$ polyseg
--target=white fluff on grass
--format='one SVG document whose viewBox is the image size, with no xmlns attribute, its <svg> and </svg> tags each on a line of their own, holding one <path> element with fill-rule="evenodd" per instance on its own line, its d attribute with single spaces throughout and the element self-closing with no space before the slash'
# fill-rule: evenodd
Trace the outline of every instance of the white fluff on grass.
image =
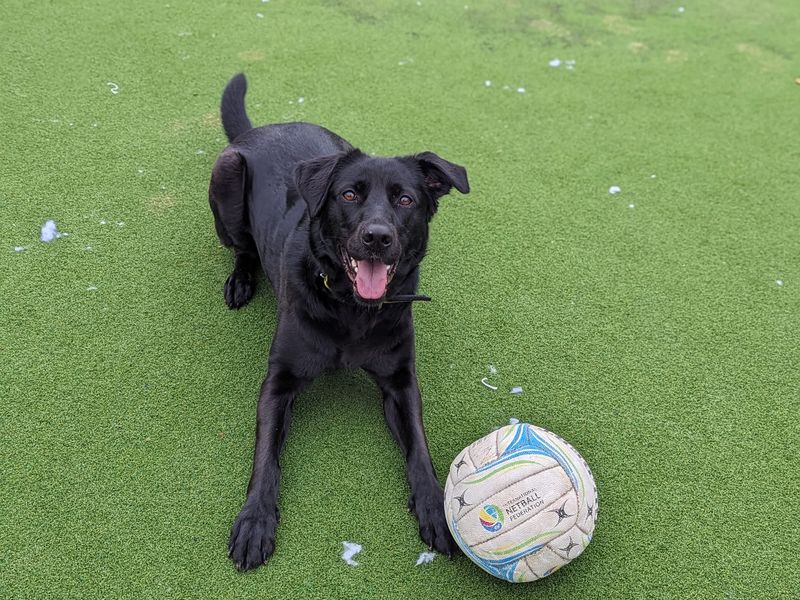
<svg viewBox="0 0 800 600">
<path fill-rule="evenodd" d="M 509 419 L 509 425 L 515 425 L 519 423 L 520 422 L 519 419 L 513 417 Z"/>
<path fill-rule="evenodd" d="M 548 63 L 550 67 L 556 68 L 560 66 L 561 65 L 561 61 L 559 58 L 555 58 L 551 60 Z"/>
<path fill-rule="evenodd" d="M 609 193 L 613 195 L 617 194 L 621 192 L 621 188 L 618 186 L 614 185 L 609 188 Z"/>
<path fill-rule="evenodd" d="M 58 231 L 55 223 L 53 220 L 49 220 L 41 227 L 41 233 L 40 240 L 43 242 L 50 242 L 65 235 Z"/>
<path fill-rule="evenodd" d="M 343 541 L 342 543 L 344 547 L 341 557 L 348 565 L 352 566 L 356 566 L 359 564 L 352 558 L 357 554 L 362 551 L 362 546 L 358 543 Z"/>
<path fill-rule="evenodd" d="M 416 562 L 415 566 L 418 566 L 422 564 L 427 564 L 433 561 L 436 557 L 436 553 L 431 551 L 424 551 L 420 553 L 420 554 Z"/>
<path fill-rule="evenodd" d="M 491 390 L 495 391 L 499 388 L 498 387 L 490 384 L 487 377 L 485 377 L 481 379 L 481 383 L 486 387 Z"/>
</svg>

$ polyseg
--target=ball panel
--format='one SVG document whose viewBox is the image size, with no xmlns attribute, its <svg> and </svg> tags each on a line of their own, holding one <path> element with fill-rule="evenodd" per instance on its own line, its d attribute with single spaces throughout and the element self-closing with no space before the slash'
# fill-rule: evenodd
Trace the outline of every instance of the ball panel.
<svg viewBox="0 0 800 600">
<path fill-rule="evenodd" d="M 448 520 L 450 520 L 450 514 L 456 514 L 455 508 L 456 510 L 459 505 L 453 506 L 453 498 L 452 494 L 453 488 L 449 475 L 445 483 L 444 492 L 445 498 L 444 503 L 445 511 L 448 516 Z"/>
<path fill-rule="evenodd" d="M 465 448 L 457 458 L 451 463 L 448 478 L 448 482 L 457 483 L 474 472 L 476 468 L 469 454 L 468 448 Z"/>
<path fill-rule="evenodd" d="M 569 562 L 557 554 L 548 546 L 545 546 L 540 549 L 526 556 L 524 560 L 529 570 L 538 578 L 544 577 L 552 573 Z"/>
<path fill-rule="evenodd" d="M 490 560 L 508 560 L 514 557 L 521 557 L 549 543 L 574 527 L 575 521 L 575 507 L 577 503 L 573 490 L 569 490 L 565 496 L 557 499 L 534 516 L 508 530 L 485 541 L 474 545 L 473 550 L 478 556 Z M 463 531 L 459 523 L 459 529 Z M 559 515 L 569 515 L 565 517 Z"/>
<path fill-rule="evenodd" d="M 515 583 L 534 581 L 539 578 L 529 567 L 526 562 L 524 556 L 523 559 L 518 560 L 516 564 L 510 580 Z"/>
<path fill-rule="evenodd" d="M 465 450 L 474 467 L 475 472 L 485 465 L 494 461 L 498 458 L 495 431 L 469 445 Z"/>
<path fill-rule="evenodd" d="M 507 425 L 497 430 L 496 435 L 496 442 L 498 453 L 498 455 L 502 455 L 513 440 L 513 436 L 520 426 L 525 424 L 514 424 L 512 425 Z"/>
<path fill-rule="evenodd" d="M 519 496 L 516 502 L 522 502 L 522 506 L 513 506 L 515 502 L 507 503 L 514 515 L 523 511 L 527 514 L 534 509 L 530 505 L 539 501 L 547 502 L 546 498 L 537 497 L 538 493 L 532 484 L 527 484 L 527 489 L 519 489 L 518 483 L 545 473 L 554 472 L 546 477 L 540 487 L 551 484 L 552 480 L 562 475 L 563 484 L 558 489 L 562 493 L 571 487 L 571 482 L 566 478 L 556 462 L 550 458 L 534 455 L 530 456 L 518 456 L 511 460 L 498 463 L 490 470 L 471 474 L 463 478 L 461 482 L 450 486 L 453 490 L 451 499 L 448 503 L 458 520 L 470 511 L 478 509 L 488 498 L 492 498 L 492 504 L 496 504 L 500 501 L 505 502 Z M 522 494 L 529 490 L 532 494 Z M 516 516 L 512 519 L 515 521 L 520 517 Z"/>
<path fill-rule="evenodd" d="M 571 482 L 560 467 L 556 466 L 549 469 L 519 480 L 509 485 L 505 477 L 497 477 L 482 482 L 477 489 L 466 486 L 456 486 L 455 490 L 463 490 L 463 503 L 468 504 L 455 513 L 455 520 L 463 538 L 471 545 L 477 545 L 497 536 L 503 537 L 520 528 L 520 525 L 542 511 L 559 509 L 549 506 L 560 500 L 559 505 L 569 503 L 575 507 L 576 502 Z M 493 521 L 484 518 L 485 506 L 494 506 L 499 514 Z M 554 513 L 545 513 L 549 515 L 545 522 L 554 524 L 559 520 Z M 575 516 L 575 509 L 569 511 L 569 516 Z M 460 496 L 456 491 L 454 497 Z"/>
<path fill-rule="evenodd" d="M 504 460 L 522 454 L 538 454 L 550 457 L 557 461 L 574 481 L 577 490 L 581 475 L 574 470 L 577 456 L 573 449 L 567 449 L 554 434 L 548 431 L 528 424 L 521 423 L 511 426 L 506 426 L 500 430 L 506 430 L 501 437 L 502 453 L 498 460 Z M 478 471 L 491 468 L 491 463 L 481 466 Z"/>
<path fill-rule="evenodd" d="M 583 506 L 578 513 L 575 526 L 586 536 L 590 538 L 592 537 L 595 526 L 596 518 L 595 516 L 596 504 L 591 504 L 587 501 L 585 501 Z"/>
<path fill-rule="evenodd" d="M 460 485 L 472 487 L 479 483 L 490 487 L 493 481 L 501 480 L 518 479 L 524 470 L 529 476 L 559 466 L 559 462 L 550 457 L 532 453 L 517 453 L 512 457 L 502 457 L 468 475 L 461 480 Z"/>
<path fill-rule="evenodd" d="M 578 525 L 584 532 L 589 534 L 593 531 L 598 509 L 597 496 L 597 491 L 593 476 L 587 463 L 576 449 L 562 438 L 551 432 L 534 426 L 530 426 L 539 431 L 543 436 L 547 436 L 553 445 L 568 463 L 573 473 L 573 484 L 576 489 L 578 500 L 578 512 L 577 521 Z"/>
<path fill-rule="evenodd" d="M 560 536 L 547 543 L 547 547 L 560 556 L 565 562 L 569 562 L 582 553 L 590 538 L 577 527 L 572 527 Z"/>
<path fill-rule="evenodd" d="M 448 526 L 452 535 L 465 554 L 469 558 L 482 569 L 494 576 L 509 581 L 513 581 L 513 575 L 519 561 L 513 561 L 506 564 L 500 564 L 496 565 L 482 559 L 473 552 L 471 548 L 461 537 L 453 518 L 448 519 Z"/>
</svg>

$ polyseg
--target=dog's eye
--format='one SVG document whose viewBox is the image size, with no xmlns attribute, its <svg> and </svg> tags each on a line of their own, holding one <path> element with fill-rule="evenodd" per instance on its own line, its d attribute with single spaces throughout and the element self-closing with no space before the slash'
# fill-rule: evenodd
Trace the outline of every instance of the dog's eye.
<svg viewBox="0 0 800 600">
<path fill-rule="evenodd" d="M 407 195 L 402 195 L 398 201 L 398 204 L 401 206 L 408 207 L 414 205 L 414 199 Z"/>
<path fill-rule="evenodd" d="M 352 202 L 356 199 L 356 195 L 354 191 L 350 190 L 348 190 L 342 193 L 342 199 L 348 202 Z"/>
</svg>

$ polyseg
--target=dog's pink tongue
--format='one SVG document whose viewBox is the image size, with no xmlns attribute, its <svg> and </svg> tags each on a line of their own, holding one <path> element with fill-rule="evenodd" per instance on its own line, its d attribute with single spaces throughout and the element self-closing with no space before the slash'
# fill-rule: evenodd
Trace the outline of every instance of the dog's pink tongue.
<svg viewBox="0 0 800 600">
<path fill-rule="evenodd" d="M 386 293 L 387 279 L 387 266 L 380 261 L 358 260 L 357 265 L 356 288 L 360 298 L 372 300 L 381 298 Z"/>
</svg>

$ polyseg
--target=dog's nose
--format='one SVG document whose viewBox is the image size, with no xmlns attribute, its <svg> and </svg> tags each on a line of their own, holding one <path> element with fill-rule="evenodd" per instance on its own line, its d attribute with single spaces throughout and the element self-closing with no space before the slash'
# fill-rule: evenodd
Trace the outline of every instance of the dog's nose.
<svg viewBox="0 0 800 600">
<path fill-rule="evenodd" d="M 365 227 L 362 232 L 361 239 L 364 245 L 371 250 L 378 251 L 391 246 L 394 241 L 394 237 L 391 230 L 388 226 L 380 224 L 373 224 Z"/>
</svg>

